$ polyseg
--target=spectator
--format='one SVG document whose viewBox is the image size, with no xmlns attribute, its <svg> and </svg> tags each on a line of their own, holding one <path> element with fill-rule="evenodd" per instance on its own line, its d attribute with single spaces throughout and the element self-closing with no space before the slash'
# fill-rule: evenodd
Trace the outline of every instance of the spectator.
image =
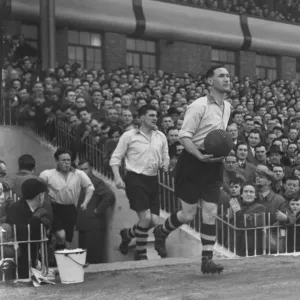
<svg viewBox="0 0 300 300">
<path fill-rule="evenodd" d="M 51 225 L 53 216 L 51 212 L 42 207 L 44 196 L 47 189 L 45 183 L 38 179 L 34 178 L 25 180 L 21 187 L 21 191 L 23 196 L 21 200 L 15 203 L 12 203 L 8 210 L 6 222 L 11 225 L 16 225 L 17 235 L 17 241 L 27 241 L 28 237 L 28 225 L 30 225 L 30 240 L 40 240 L 41 234 L 40 224 L 44 225 L 47 229 L 48 235 L 50 235 Z M 21 253 L 18 264 L 20 278 L 29 278 L 28 267 L 28 247 L 25 242 L 19 245 Z M 38 243 L 31 243 L 30 251 L 31 250 L 30 256 L 31 258 L 32 267 L 36 267 L 36 260 L 38 252 Z"/>
<path fill-rule="evenodd" d="M 254 183 L 255 181 L 255 165 L 251 163 L 246 160 L 248 155 L 248 146 L 246 143 L 242 143 L 242 142 L 238 144 L 236 148 L 236 155 L 238 163 L 238 167 L 237 169 L 239 173 L 243 175 L 247 182 L 251 182 Z"/>
<path fill-rule="evenodd" d="M 266 167 L 267 166 L 259 165 L 256 168 L 256 185 L 258 193 L 258 203 L 264 205 L 266 208 L 267 217 L 270 213 L 270 217 L 269 221 L 272 226 L 276 221 L 276 214 L 277 210 L 282 210 L 285 206 L 285 201 L 283 197 L 275 193 L 271 188 L 273 182 L 277 181 L 275 174 Z"/>
<path fill-rule="evenodd" d="M 260 242 L 262 235 L 262 230 L 254 230 L 253 228 L 265 226 L 265 220 L 264 215 L 266 211 L 266 207 L 262 204 L 256 202 L 256 190 L 254 185 L 250 183 L 245 183 L 241 189 L 241 196 L 236 198 L 231 198 L 229 202 L 230 204 L 230 209 L 229 211 L 231 220 L 234 221 L 237 228 L 251 228 L 250 230 L 248 230 L 245 238 L 245 231 L 236 231 L 236 249 L 237 255 L 244 256 L 248 255 L 253 256 L 255 252 L 258 254 L 262 254 L 262 243 Z M 232 244 L 230 249 L 233 249 L 233 243 L 234 239 L 230 239 Z M 245 240 L 245 239 L 247 239 L 247 244 Z"/>
<path fill-rule="evenodd" d="M 106 217 L 107 210 L 113 207 L 115 200 L 115 195 L 104 182 L 104 181 L 97 177 L 93 173 L 93 166 L 91 162 L 83 159 L 78 165 L 80 170 L 84 171 L 91 181 L 95 188 L 93 195 L 88 205 L 86 210 L 81 210 L 80 207 L 84 200 L 84 191 L 81 192 L 77 206 L 78 212 L 76 227 L 79 232 L 79 247 L 83 249 L 87 249 L 87 262 L 91 264 L 104 263 L 104 254 L 107 224 Z"/>
</svg>

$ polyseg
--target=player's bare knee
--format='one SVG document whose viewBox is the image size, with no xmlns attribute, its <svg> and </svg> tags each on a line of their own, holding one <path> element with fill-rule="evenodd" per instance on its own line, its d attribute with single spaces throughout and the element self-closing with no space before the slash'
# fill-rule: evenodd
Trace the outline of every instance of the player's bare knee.
<svg viewBox="0 0 300 300">
<path fill-rule="evenodd" d="M 179 213 L 179 219 L 185 223 L 191 222 L 195 218 L 197 211 L 197 205 L 193 206 L 191 206 L 187 209 L 188 208 L 183 208 Z"/>
<path fill-rule="evenodd" d="M 64 244 L 66 241 L 66 235 L 64 230 L 58 230 L 60 231 L 56 231 L 55 234 L 57 241 L 58 244 Z"/>
<path fill-rule="evenodd" d="M 160 224 L 158 215 L 152 214 L 151 215 L 151 222 L 149 227 L 151 228 L 155 226 Z"/>
<path fill-rule="evenodd" d="M 202 215 L 203 223 L 208 224 L 215 224 L 215 222 L 217 214 L 217 205 L 213 203 L 209 203 L 205 202 L 202 206 Z"/>
<path fill-rule="evenodd" d="M 152 216 L 150 210 L 146 210 L 148 211 L 143 211 L 136 213 L 138 214 L 139 222 L 140 226 L 145 227 L 149 227 L 152 221 Z"/>
</svg>

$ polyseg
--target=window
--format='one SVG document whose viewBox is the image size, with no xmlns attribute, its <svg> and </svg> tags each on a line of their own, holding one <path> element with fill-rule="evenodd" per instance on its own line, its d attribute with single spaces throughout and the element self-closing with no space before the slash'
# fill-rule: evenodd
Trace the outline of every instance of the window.
<svg viewBox="0 0 300 300">
<path fill-rule="evenodd" d="M 296 79 L 299 83 L 300 81 L 300 59 L 297 59 L 296 64 Z"/>
<path fill-rule="evenodd" d="M 135 69 L 139 69 L 145 71 L 149 73 L 155 72 L 157 68 L 156 57 L 156 43 L 153 41 L 141 40 L 137 39 L 127 38 L 127 66 L 131 66 L 135 68 Z"/>
<path fill-rule="evenodd" d="M 25 38 L 25 42 L 30 45 L 37 49 L 38 49 L 38 41 L 39 37 L 38 30 L 38 26 L 34 25 L 22 24 L 21 27 L 21 33 L 24 37 Z"/>
<path fill-rule="evenodd" d="M 262 78 L 267 78 L 272 81 L 273 80 L 277 79 L 277 57 L 273 56 L 264 55 L 258 54 L 256 54 L 256 76 Z"/>
<path fill-rule="evenodd" d="M 68 33 L 68 58 L 70 64 L 77 63 L 81 64 L 82 68 L 92 69 L 96 69 L 98 70 L 102 68 L 102 39 L 101 34 L 88 32 L 79 31 L 75 31 L 69 30 Z"/>
<path fill-rule="evenodd" d="M 217 49 L 212 49 L 212 64 L 223 64 L 224 66 L 228 71 L 231 77 L 236 75 L 236 65 L 237 57 L 236 52 L 232 51 Z"/>
</svg>

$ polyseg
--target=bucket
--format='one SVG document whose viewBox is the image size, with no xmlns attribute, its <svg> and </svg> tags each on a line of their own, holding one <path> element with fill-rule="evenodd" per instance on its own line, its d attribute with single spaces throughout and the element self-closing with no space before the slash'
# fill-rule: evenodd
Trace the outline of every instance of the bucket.
<svg viewBox="0 0 300 300">
<path fill-rule="evenodd" d="M 80 249 L 66 249 L 62 250 L 55 251 L 55 256 L 60 277 L 61 283 L 66 284 L 76 283 L 80 283 L 84 281 L 84 269 L 87 265 L 86 264 L 86 250 Z"/>
</svg>

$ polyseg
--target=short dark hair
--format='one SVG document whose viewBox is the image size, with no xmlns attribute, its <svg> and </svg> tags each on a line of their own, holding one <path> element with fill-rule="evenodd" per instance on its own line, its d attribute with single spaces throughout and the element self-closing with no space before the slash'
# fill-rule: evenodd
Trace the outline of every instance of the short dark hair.
<svg viewBox="0 0 300 300">
<path fill-rule="evenodd" d="M 168 135 L 169 131 L 174 130 L 178 130 L 178 128 L 174 126 L 170 127 L 167 129 L 167 133 Z"/>
<path fill-rule="evenodd" d="M 157 113 L 157 110 L 155 106 L 148 104 L 147 104 L 143 106 L 139 109 L 139 116 L 145 115 L 149 112 L 147 111 L 156 111 Z"/>
<path fill-rule="evenodd" d="M 82 165 L 86 163 L 88 163 L 90 167 L 93 167 L 93 164 L 91 160 L 85 158 L 81 160 L 80 160 L 78 164 L 78 166 Z"/>
<path fill-rule="evenodd" d="M 300 186 L 300 179 L 295 175 L 293 174 L 291 175 L 284 180 L 283 182 L 285 183 L 289 180 L 295 181 L 299 181 L 298 182 Z"/>
<path fill-rule="evenodd" d="M 72 155 L 71 151 L 65 148 L 58 148 L 56 152 L 54 154 L 54 158 L 57 160 L 59 160 L 59 156 L 63 154 L 69 154 L 71 158 L 72 156 Z"/>
<path fill-rule="evenodd" d="M 233 111 L 231 115 L 231 118 L 234 119 L 236 115 L 242 115 L 242 112 L 238 111 Z"/>
<path fill-rule="evenodd" d="M 236 150 L 242 145 L 247 147 L 248 150 L 248 144 L 245 142 L 239 142 L 236 146 Z"/>
<path fill-rule="evenodd" d="M 95 95 L 94 94 L 94 93 L 99 92 L 102 96 L 102 94 L 101 90 L 97 89 L 96 89 L 91 92 L 91 96 Z"/>
<path fill-rule="evenodd" d="M 236 184 L 240 185 L 241 189 L 242 187 L 244 183 L 245 182 L 241 179 L 243 178 L 235 177 L 233 178 L 229 181 L 229 186 L 232 184 Z"/>
<path fill-rule="evenodd" d="M 216 64 L 218 65 L 214 65 L 209 68 L 206 73 L 205 78 L 207 79 L 213 76 L 214 75 L 214 71 L 220 68 L 225 68 L 224 65 L 220 64 Z"/>
<path fill-rule="evenodd" d="M 69 92 L 74 92 L 74 93 L 76 92 L 72 89 L 70 89 L 66 91 L 66 96 L 68 96 Z M 64 78 L 65 78 L 65 77 L 64 76 Z M 67 78 L 68 78 L 68 77 L 67 76 Z"/>
<path fill-rule="evenodd" d="M 33 171 L 36 165 L 36 163 L 34 157 L 28 154 L 23 154 L 25 155 L 20 156 L 18 160 L 19 171 L 20 170 L 24 170 Z"/>
<path fill-rule="evenodd" d="M 113 126 L 115 127 L 111 127 L 108 133 L 108 137 L 111 138 L 114 133 L 117 132 L 120 134 L 120 137 L 123 133 L 123 129 L 119 126 Z"/>
</svg>

